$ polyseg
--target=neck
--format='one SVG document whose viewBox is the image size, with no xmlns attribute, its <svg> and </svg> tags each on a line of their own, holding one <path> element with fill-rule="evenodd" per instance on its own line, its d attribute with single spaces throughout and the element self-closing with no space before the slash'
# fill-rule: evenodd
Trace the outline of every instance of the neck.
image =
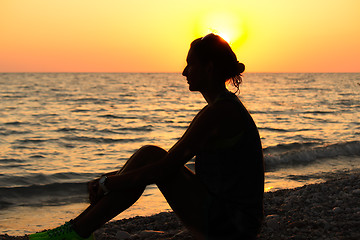
<svg viewBox="0 0 360 240">
<path fill-rule="evenodd" d="M 202 91 L 201 93 L 206 101 L 207 101 L 208 105 L 210 105 L 214 104 L 216 100 L 219 96 L 220 95 L 224 93 L 228 92 L 224 84 L 224 86 L 219 87 L 218 85 L 216 88 L 209 89 L 206 91 Z"/>
</svg>

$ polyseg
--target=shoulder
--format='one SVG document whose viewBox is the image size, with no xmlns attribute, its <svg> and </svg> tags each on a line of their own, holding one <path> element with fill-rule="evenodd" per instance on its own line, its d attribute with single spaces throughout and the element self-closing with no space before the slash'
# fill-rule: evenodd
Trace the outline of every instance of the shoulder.
<svg viewBox="0 0 360 240">
<path fill-rule="evenodd" d="M 201 110 L 197 115 L 189 126 L 188 131 L 193 133 L 197 133 L 204 137 L 205 141 L 211 138 L 222 136 L 232 135 L 233 130 L 239 127 L 239 124 L 241 124 L 241 114 L 239 114 L 240 111 L 235 109 L 237 108 L 233 103 L 225 101 L 220 102 L 212 105 L 208 105 Z"/>
<path fill-rule="evenodd" d="M 234 108 L 223 102 L 221 103 L 217 103 L 212 105 L 208 105 L 203 108 L 196 116 L 193 120 L 191 125 L 195 125 L 197 126 L 201 125 L 204 126 L 213 127 L 218 124 L 222 122 L 226 119 L 231 118 L 236 115 L 234 109 Z"/>
<path fill-rule="evenodd" d="M 208 114 L 215 117 L 215 120 L 219 121 L 223 120 L 224 121 L 240 121 L 243 116 L 247 111 L 239 99 L 235 96 L 232 98 L 227 98 L 217 102 L 212 105 L 209 106 L 208 110 Z"/>
<path fill-rule="evenodd" d="M 205 106 L 196 116 L 193 120 L 191 125 L 199 126 L 200 125 L 208 129 L 211 128 L 216 127 L 220 125 L 221 129 L 225 130 L 236 126 L 240 127 L 246 125 L 251 122 L 252 118 L 247 110 L 240 100 L 235 95 L 229 98 L 225 98 L 212 104 Z"/>
</svg>

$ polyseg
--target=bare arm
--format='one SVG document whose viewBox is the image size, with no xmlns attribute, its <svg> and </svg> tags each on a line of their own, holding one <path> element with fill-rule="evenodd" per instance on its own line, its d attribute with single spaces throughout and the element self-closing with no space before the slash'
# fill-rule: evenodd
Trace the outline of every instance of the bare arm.
<svg viewBox="0 0 360 240">
<path fill-rule="evenodd" d="M 181 138 L 168 152 L 162 159 L 146 166 L 138 168 L 134 170 L 125 172 L 118 175 L 113 175 L 108 177 L 107 187 L 111 190 L 124 189 L 151 184 L 172 175 L 197 154 L 206 144 L 209 138 L 222 136 L 234 133 L 234 126 L 239 126 L 239 121 L 241 121 L 241 117 L 231 104 L 224 102 L 215 106 L 207 106 L 201 111 L 197 115 Z"/>
<path fill-rule="evenodd" d="M 187 130 L 181 138 L 168 152 L 162 159 L 151 164 L 129 171 L 116 175 L 108 176 L 107 187 L 111 190 L 129 188 L 151 184 L 168 176 L 170 176 L 179 169 L 194 156 L 203 146 L 212 133 L 212 130 L 216 124 L 216 117 L 214 117 L 215 112 L 206 106 L 194 119 Z"/>
</svg>

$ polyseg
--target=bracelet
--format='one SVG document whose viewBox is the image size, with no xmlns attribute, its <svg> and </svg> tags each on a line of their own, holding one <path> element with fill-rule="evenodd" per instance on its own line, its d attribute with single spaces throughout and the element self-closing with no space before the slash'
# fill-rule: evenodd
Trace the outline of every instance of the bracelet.
<svg viewBox="0 0 360 240">
<path fill-rule="evenodd" d="M 105 196 L 106 195 L 111 191 L 105 186 L 107 185 L 105 185 L 107 180 L 107 176 L 102 176 L 99 180 L 99 185 L 103 191 Z"/>
</svg>

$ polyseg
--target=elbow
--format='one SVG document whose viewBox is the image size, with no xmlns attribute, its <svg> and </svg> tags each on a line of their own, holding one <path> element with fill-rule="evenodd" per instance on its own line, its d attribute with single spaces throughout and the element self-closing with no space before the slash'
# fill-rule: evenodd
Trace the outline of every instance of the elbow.
<svg viewBox="0 0 360 240">
<path fill-rule="evenodd" d="M 184 167 L 184 163 L 183 163 L 180 161 L 163 161 L 159 168 L 160 172 L 159 177 L 157 180 L 161 182 L 166 181 L 173 177 L 174 176 Z"/>
</svg>

